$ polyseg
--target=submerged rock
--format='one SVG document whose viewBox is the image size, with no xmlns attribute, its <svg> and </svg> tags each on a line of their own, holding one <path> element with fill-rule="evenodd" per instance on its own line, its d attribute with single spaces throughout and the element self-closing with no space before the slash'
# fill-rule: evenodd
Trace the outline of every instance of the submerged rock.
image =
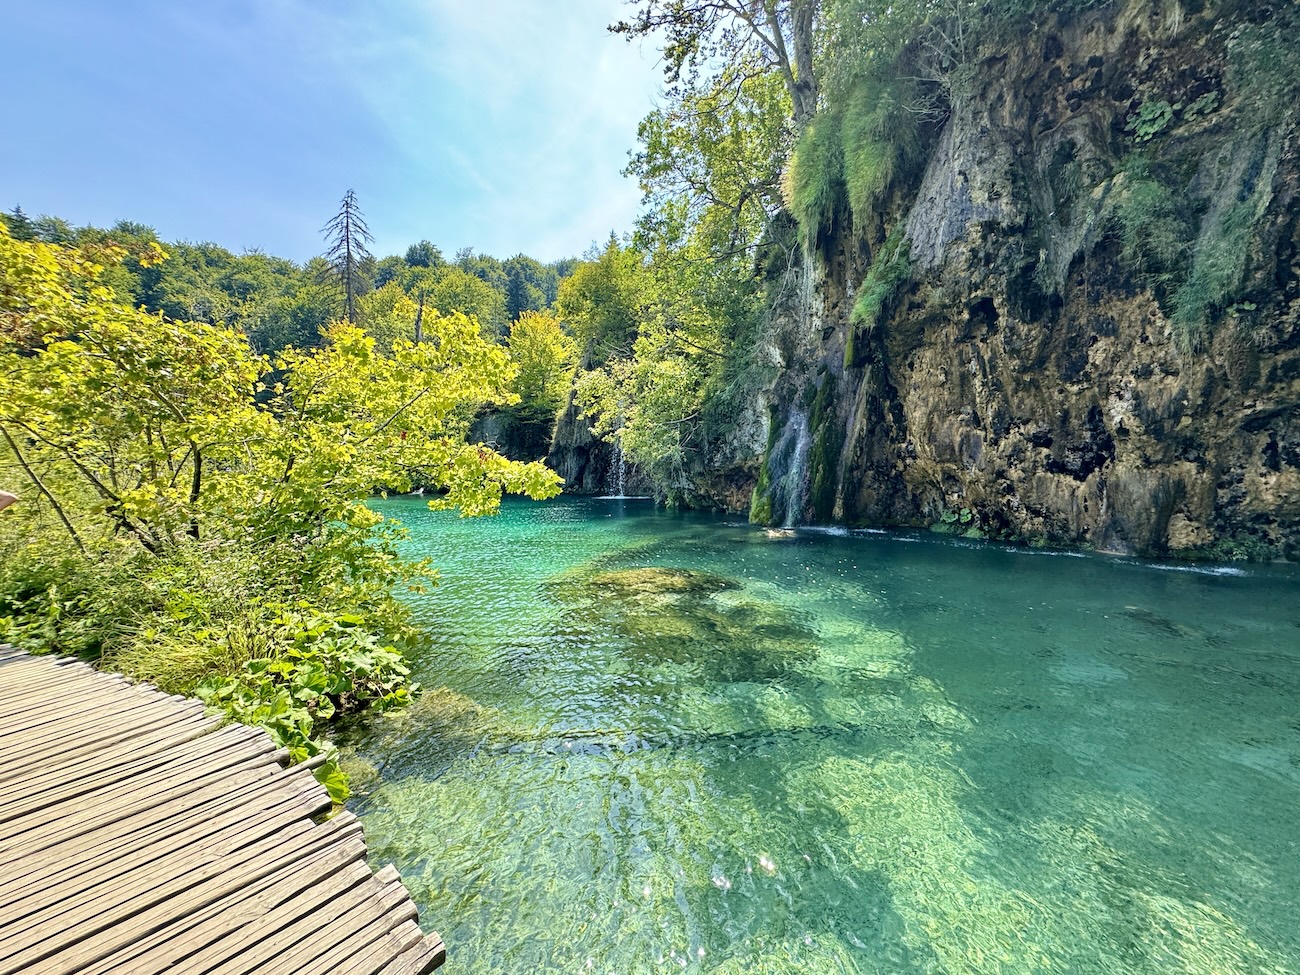
<svg viewBox="0 0 1300 975">
<path fill-rule="evenodd" d="M 553 594 L 568 607 L 575 623 L 620 635 L 630 657 L 649 663 L 668 661 L 703 671 L 710 679 L 726 681 L 761 681 L 774 679 L 815 658 L 820 651 L 816 633 L 786 608 L 746 595 L 739 582 L 711 573 L 673 567 L 642 567 L 566 577 L 553 585 Z"/>
</svg>

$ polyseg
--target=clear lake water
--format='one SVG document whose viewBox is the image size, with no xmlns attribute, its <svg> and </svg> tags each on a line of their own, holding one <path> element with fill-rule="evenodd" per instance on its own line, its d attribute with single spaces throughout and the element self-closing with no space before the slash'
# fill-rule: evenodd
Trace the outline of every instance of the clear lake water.
<svg viewBox="0 0 1300 975">
<path fill-rule="evenodd" d="M 1082 973 L 1279 973 L 1300 971 L 1300 573 L 1295 566 L 1190 566 L 953 540 L 920 532 L 766 531 L 729 517 L 669 512 L 644 501 L 567 499 L 507 503 L 495 519 L 430 513 L 419 498 L 391 498 L 376 507 L 409 527 L 408 555 L 431 558 L 441 574 L 439 586 L 411 600 L 428 642 L 412 663 L 426 693 L 405 713 L 374 720 L 344 743 L 374 863 L 394 862 L 421 909 L 421 924 L 446 938 L 451 975 L 562 973 Z"/>
</svg>

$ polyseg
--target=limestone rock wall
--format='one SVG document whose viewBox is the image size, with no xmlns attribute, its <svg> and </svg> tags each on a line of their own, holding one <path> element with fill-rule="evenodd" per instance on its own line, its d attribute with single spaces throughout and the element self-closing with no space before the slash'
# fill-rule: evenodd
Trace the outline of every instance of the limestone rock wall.
<svg viewBox="0 0 1300 975">
<path fill-rule="evenodd" d="M 911 280 L 885 322 L 854 340 L 847 364 L 848 312 L 877 242 L 845 234 L 805 269 L 811 284 L 806 305 L 786 321 L 786 367 L 765 401 L 773 426 L 754 510 L 759 520 L 945 526 L 983 536 L 1089 545 L 1106 551 L 1300 558 L 1300 146 L 1294 103 L 1261 118 L 1259 88 L 1246 89 L 1232 64 L 1243 29 L 1261 34 L 1293 5 L 1128 3 L 1070 20 L 1047 21 L 1015 45 L 982 51 L 971 90 L 953 99 L 951 114 L 935 136 L 927 168 L 902 202 L 913 265 Z M 1202 330 L 1178 326 L 1179 283 L 1208 266 L 1234 214 L 1252 221 L 1229 304 L 1212 303 Z M 1176 260 L 1158 274 L 1140 221 L 1123 225 L 1119 212 L 1147 176 L 1168 188 L 1184 222 Z M 772 483 L 795 468 L 800 487 L 774 492 Z M 782 442 L 794 445 L 788 458 L 771 449 Z"/>
</svg>

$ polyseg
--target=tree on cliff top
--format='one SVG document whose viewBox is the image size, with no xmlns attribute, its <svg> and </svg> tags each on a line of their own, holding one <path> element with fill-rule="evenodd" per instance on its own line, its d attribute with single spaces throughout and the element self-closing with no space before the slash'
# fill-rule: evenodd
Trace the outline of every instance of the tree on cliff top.
<svg viewBox="0 0 1300 975">
<path fill-rule="evenodd" d="M 609 30 L 634 38 L 660 33 L 664 34 L 665 75 L 672 86 L 680 84 L 685 71 L 687 89 L 732 87 L 757 73 L 776 70 L 787 88 L 796 125 L 802 127 L 811 119 L 817 108 L 819 86 L 813 63 L 821 0 L 629 0 L 640 8 L 634 18 L 617 22 Z"/>
</svg>

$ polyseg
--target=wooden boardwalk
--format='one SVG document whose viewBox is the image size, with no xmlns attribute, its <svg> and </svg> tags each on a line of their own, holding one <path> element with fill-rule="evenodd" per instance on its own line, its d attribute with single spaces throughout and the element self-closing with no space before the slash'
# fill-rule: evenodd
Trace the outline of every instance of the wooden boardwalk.
<svg viewBox="0 0 1300 975">
<path fill-rule="evenodd" d="M 220 726 L 197 702 L 166 695 L 78 663 L 26 655 L 0 646 L 0 975 L 146 973 L 292 975 L 423 975 L 444 962 L 442 940 L 419 930 L 414 906 L 393 867 L 371 873 L 360 823 L 347 811 L 318 823 L 331 802 L 305 766 L 285 768 L 286 757 L 263 732 L 239 725 Z"/>
</svg>

